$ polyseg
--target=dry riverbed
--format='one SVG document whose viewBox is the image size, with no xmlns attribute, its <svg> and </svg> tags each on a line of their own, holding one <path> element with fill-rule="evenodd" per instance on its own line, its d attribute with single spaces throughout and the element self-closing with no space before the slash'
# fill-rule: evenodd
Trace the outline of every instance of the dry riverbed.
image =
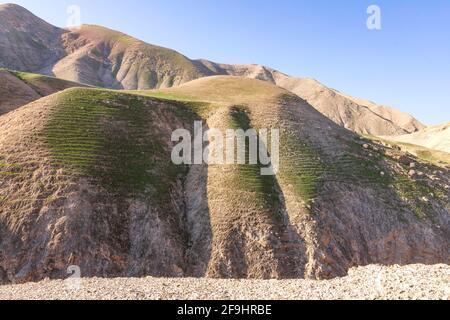
<svg viewBox="0 0 450 320">
<path fill-rule="evenodd" d="M 352 269 L 347 277 L 324 281 L 302 280 L 225 280 L 184 278 L 186 279 L 150 278 L 127 278 L 105 279 L 95 278 L 81 279 L 79 283 L 75 280 L 47 280 L 37 283 L 0 286 L 0 299 L 77 299 L 148 299 L 152 300 L 165 299 L 251 299 L 364 299 L 450 299 L 450 266 L 444 265 L 425 266 L 420 265 L 383 267 L 379 266 L 371 266 Z"/>
</svg>

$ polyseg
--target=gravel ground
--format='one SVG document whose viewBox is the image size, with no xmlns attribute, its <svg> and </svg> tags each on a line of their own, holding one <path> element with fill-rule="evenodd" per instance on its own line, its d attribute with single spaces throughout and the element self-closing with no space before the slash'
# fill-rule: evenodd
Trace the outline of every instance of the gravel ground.
<svg viewBox="0 0 450 320">
<path fill-rule="evenodd" d="M 446 265 L 425 266 L 420 265 L 386 267 L 378 266 L 362 267 L 350 270 L 348 277 L 324 281 L 302 280 L 224 280 L 187 278 L 183 279 L 153 278 L 125 278 L 107 279 L 93 278 L 77 280 L 47 280 L 37 283 L 31 283 L 20 285 L 0 286 L 0 299 L 48 299 L 52 300 L 113 299 L 147 299 L 151 300 L 166 299 L 208 300 L 221 299 L 229 300 L 240 299 L 249 300 L 294 299 L 298 300 L 313 299 L 444 299 L 450 299 L 450 266 Z"/>
</svg>

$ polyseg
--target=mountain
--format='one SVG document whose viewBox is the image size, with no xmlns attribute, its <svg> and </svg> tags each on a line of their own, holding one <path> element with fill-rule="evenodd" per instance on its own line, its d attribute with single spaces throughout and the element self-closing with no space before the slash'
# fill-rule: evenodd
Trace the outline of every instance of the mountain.
<svg viewBox="0 0 450 320">
<path fill-rule="evenodd" d="M 450 172 L 394 148 L 364 139 L 331 121 L 295 94 L 264 81 L 232 76 L 205 77 L 173 88 L 127 92 L 87 88 L 72 88 L 38 100 L 0 117 L 0 277 L 2 282 L 18 282 L 65 277 L 68 266 L 79 265 L 83 276 L 174 276 L 240 278 L 329 278 L 345 275 L 350 267 L 371 264 L 449 263 L 450 231 L 449 198 Z M 194 120 L 202 120 L 206 127 L 222 130 L 241 128 L 280 129 L 280 169 L 273 177 L 260 175 L 261 165 L 175 165 L 171 160 L 173 130 L 184 128 L 193 133 Z M 220 141 L 210 137 L 208 150 L 216 150 Z"/>
<path fill-rule="evenodd" d="M 37 72 L 80 83 L 101 87 L 117 89 L 147 89 L 173 87 L 206 76 L 223 75 L 243 76 L 271 82 L 296 94 L 338 124 L 361 134 L 380 135 L 400 135 L 412 133 L 425 127 L 411 116 L 388 107 L 350 97 L 329 88 L 312 79 L 290 77 L 278 71 L 259 65 L 233 65 L 219 64 L 205 60 L 192 60 L 172 50 L 148 44 L 122 33 L 98 26 L 84 25 L 77 29 L 67 30 L 57 28 L 36 17 L 27 10 L 16 5 L 0 5 L 0 66 L 21 71 Z"/>
<path fill-rule="evenodd" d="M 400 135 L 415 132 L 426 127 L 410 115 L 391 108 L 348 96 L 326 86 L 313 79 L 307 78 L 297 78 L 286 75 L 276 70 L 260 65 L 236 65 L 218 64 L 204 60 L 199 61 L 214 74 L 241 76 L 257 79 L 270 82 L 294 93 L 312 105 L 313 107 L 336 123 L 348 129 L 361 134 L 376 135 Z"/>
<path fill-rule="evenodd" d="M 121 33 L 103 27 L 86 25 L 72 30 L 62 29 L 52 26 L 18 5 L 10 4 L 0 5 L 0 66 L 16 70 L 42 73 L 77 82 L 110 88 L 143 89 L 171 86 L 186 82 L 204 75 L 191 60 L 172 50 L 148 44 Z"/>
<path fill-rule="evenodd" d="M 0 67 L 8 68 L 15 70 L 42 73 L 48 66 L 53 64 L 61 58 L 64 53 L 64 49 L 61 44 L 60 38 L 65 31 L 49 24 L 43 20 L 37 17 L 27 10 L 15 4 L 0 4 Z"/>
<path fill-rule="evenodd" d="M 73 87 L 79 87 L 86 86 L 80 84 L 47 76 L 22 72 L 11 71 L 4 69 L 0 69 L 0 115 L 14 110 L 24 105 L 48 95 Z"/>
<path fill-rule="evenodd" d="M 114 31 L 98 26 L 84 25 L 78 29 L 73 30 L 64 34 L 62 39 L 67 55 L 52 67 L 52 72 L 58 77 L 98 86 L 120 89 L 144 89 L 175 86 L 188 81 L 204 76 L 191 60 L 172 50 L 148 44 L 119 32 Z"/>
<path fill-rule="evenodd" d="M 428 127 L 420 131 L 416 132 L 412 134 L 405 135 L 392 137 L 385 137 L 394 141 L 416 145 L 422 146 L 430 149 L 439 150 L 445 152 L 450 153 L 450 122 L 445 124 L 434 126 Z"/>
</svg>

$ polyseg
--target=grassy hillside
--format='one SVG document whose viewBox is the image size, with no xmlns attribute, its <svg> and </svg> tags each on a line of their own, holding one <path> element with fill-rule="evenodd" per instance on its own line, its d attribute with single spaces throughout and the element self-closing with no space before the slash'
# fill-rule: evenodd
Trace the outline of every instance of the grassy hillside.
<svg viewBox="0 0 450 320">
<path fill-rule="evenodd" d="M 233 77 L 211 77 L 194 81 L 179 87 L 159 90 L 125 92 L 90 88 L 73 88 L 38 100 L 0 118 L 0 226 L 1 242 L 0 273 L 3 281 L 23 281 L 65 276 L 66 265 L 80 265 L 86 276 L 197 276 L 245 278 L 328 278 L 344 275 L 353 265 L 409 263 L 448 263 L 449 234 L 448 213 L 450 175 L 448 169 L 422 160 L 397 148 L 353 134 L 323 116 L 303 100 L 285 90 L 262 81 Z M 170 140 L 173 131 L 182 128 L 192 131 L 195 120 L 203 120 L 205 128 L 230 129 L 280 129 L 280 169 L 275 176 L 260 176 L 261 165 L 209 165 L 175 166 L 170 159 L 173 144 Z"/>
</svg>

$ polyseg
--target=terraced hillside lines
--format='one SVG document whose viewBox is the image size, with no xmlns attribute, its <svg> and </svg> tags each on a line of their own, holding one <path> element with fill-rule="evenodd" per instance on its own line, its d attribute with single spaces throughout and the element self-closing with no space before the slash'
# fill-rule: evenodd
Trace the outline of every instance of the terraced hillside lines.
<svg viewBox="0 0 450 320">
<path fill-rule="evenodd" d="M 237 96 L 244 102 L 253 128 L 281 128 L 281 169 L 277 177 L 287 214 L 284 219 L 290 226 L 288 240 L 302 258 L 295 264 L 298 272 L 304 271 L 304 276 L 326 278 L 344 274 L 355 263 L 402 263 L 406 261 L 429 261 L 430 254 L 426 251 L 431 239 L 426 235 L 433 234 L 432 239 L 443 246 L 430 246 L 434 261 L 447 261 L 442 249 L 449 244 L 448 236 L 440 232 L 438 226 L 449 231 L 446 221 L 448 197 L 435 196 L 428 199 L 429 190 L 420 186 L 421 182 L 416 179 L 408 181 L 414 189 L 403 187 L 397 171 L 398 159 L 388 156 L 389 150 L 381 144 L 365 140 L 332 122 L 299 98 L 281 89 L 276 90 L 266 89 L 259 80 L 249 84 L 250 88 L 241 91 L 238 85 L 245 86 L 250 79 L 210 77 L 192 82 L 177 88 L 163 90 L 171 94 L 190 95 L 195 98 L 226 103 L 225 93 L 231 93 L 229 103 L 233 104 Z M 392 234 L 407 238 L 408 242 L 395 242 L 409 252 L 415 252 L 414 256 L 394 253 L 390 238 Z M 420 199 L 426 196 L 430 204 L 423 205 L 415 201 L 403 201 L 402 197 L 406 192 Z M 424 180 L 438 190 L 444 186 L 430 173 Z M 412 224 L 416 230 L 412 238 L 408 233 Z M 428 173 L 437 169 L 423 164 Z M 360 221 L 367 221 L 366 227 L 361 231 Z M 402 172 L 403 178 L 408 176 L 408 172 Z M 261 103 L 260 96 L 265 98 L 265 103 Z"/>
<path fill-rule="evenodd" d="M 212 246 L 207 276 L 232 278 L 237 277 L 260 278 L 287 277 L 300 277 L 302 272 L 301 252 L 305 251 L 300 242 L 294 235 L 291 236 L 282 196 L 275 176 L 261 176 L 261 164 L 252 165 L 247 163 L 246 165 L 209 165 L 208 174 L 208 199 L 212 233 Z M 241 129 L 246 130 L 252 126 L 246 108 L 233 105 L 216 110 L 215 114 L 208 119 L 208 126 L 225 132 L 226 129 Z M 246 157 L 248 157 L 249 147 L 247 138 Z M 296 254 L 291 254 L 295 250 Z"/>
<path fill-rule="evenodd" d="M 209 61 L 199 59 L 198 63 L 204 66 L 213 75 L 223 75 L 236 76 L 262 80 L 276 85 L 293 93 L 306 101 L 314 108 L 339 125 L 358 133 L 362 134 L 385 135 L 398 135 L 415 132 L 426 127 L 410 115 L 386 106 L 378 105 L 372 102 L 367 101 L 348 96 L 336 90 L 329 88 L 315 80 L 310 78 L 300 78 L 292 77 L 278 71 L 262 65 L 237 65 L 219 64 Z"/>
<path fill-rule="evenodd" d="M 250 137 L 245 137 L 245 164 L 237 165 L 237 175 L 234 179 L 234 183 L 230 186 L 238 192 L 251 192 L 255 193 L 258 204 L 270 210 L 273 214 L 270 218 L 279 222 L 282 217 L 280 210 L 280 198 L 279 191 L 275 177 L 270 175 L 261 175 L 261 170 L 264 166 L 260 162 L 258 158 L 257 164 L 250 164 Z M 232 129 L 246 131 L 252 128 L 252 126 L 246 108 L 241 106 L 233 106 L 230 111 L 230 123 L 229 127 Z M 258 144 L 260 143 L 258 137 L 255 137 Z"/>
<path fill-rule="evenodd" d="M 365 139 L 337 125 L 301 99 L 285 90 L 262 81 L 232 77 L 212 77 L 194 81 L 180 87 L 148 92 L 124 92 L 107 90 L 75 88 L 39 100 L 0 117 L 0 207 L 0 282 L 25 281 L 66 277 L 67 265 L 80 265 L 85 276 L 198 276 L 233 278 L 331 278 L 344 275 L 354 266 L 372 264 L 449 263 L 450 233 L 449 214 L 450 174 L 447 168 L 436 166 L 384 143 Z M 260 176 L 261 165 L 210 165 L 174 166 L 170 160 L 173 143 L 170 138 L 174 130 L 184 128 L 192 131 L 194 120 L 202 120 L 210 127 L 224 132 L 228 129 L 281 129 L 280 170 L 276 176 Z M 209 146 L 214 150 L 216 140 L 211 139 Z"/>
<path fill-rule="evenodd" d="M 163 203 L 168 200 L 171 184 L 184 174 L 186 168 L 174 166 L 170 160 L 170 155 L 165 146 L 167 138 L 155 122 L 157 112 L 167 112 L 145 103 L 145 99 L 136 96 L 107 91 L 79 89 L 73 89 L 65 92 L 58 97 L 58 101 L 51 114 L 42 134 L 44 141 L 51 151 L 56 163 L 71 169 L 75 173 L 99 180 L 104 187 L 111 192 L 126 195 L 148 194 L 154 200 L 158 199 Z"/>
<path fill-rule="evenodd" d="M 175 167 L 170 160 L 170 136 L 174 129 L 192 126 L 189 119 L 195 115 L 186 105 L 112 91 L 89 89 L 70 89 L 59 94 L 44 98 L 0 118 L 1 173 L 14 173 L 0 180 L 0 233 L 1 237 L 0 246 L 0 281 L 26 281 L 48 277 L 64 277 L 68 265 L 75 264 L 80 266 L 86 276 L 152 275 L 159 276 L 178 276 L 184 274 L 187 239 L 184 221 L 184 202 L 183 185 L 187 172 L 185 167 Z"/>
</svg>

